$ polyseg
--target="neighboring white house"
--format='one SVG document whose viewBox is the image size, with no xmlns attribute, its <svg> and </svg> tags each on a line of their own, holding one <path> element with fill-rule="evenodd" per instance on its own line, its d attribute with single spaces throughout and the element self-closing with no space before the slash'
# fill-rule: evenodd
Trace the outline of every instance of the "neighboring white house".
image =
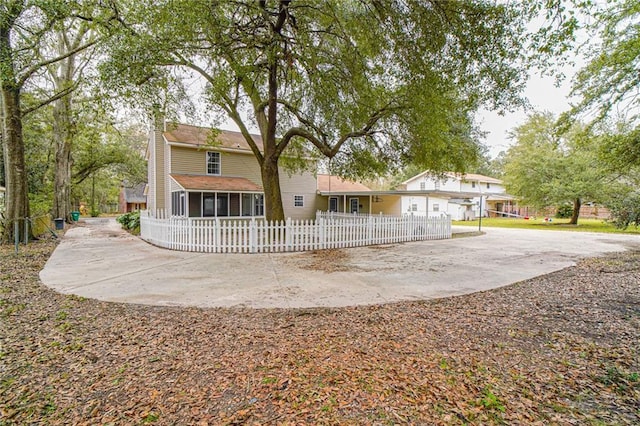
<svg viewBox="0 0 640 426">
<path fill-rule="evenodd" d="M 508 213 L 514 198 L 506 193 L 503 182 L 498 179 L 477 174 L 458 174 L 449 172 L 441 175 L 435 175 L 427 170 L 403 182 L 407 192 L 414 191 L 442 191 L 449 194 L 459 192 L 461 197 L 438 197 L 437 192 L 433 193 L 428 197 L 407 195 L 402 195 L 402 212 L 409 214 L 435 216 L 445 213 L 451 215 L 452 220 L 472 220 L 479 216 L 482 211 L 482 216 L 488 216 L 490 212 Z M 472 194 L 478 195 L 471 197 Z"/>
</svg>

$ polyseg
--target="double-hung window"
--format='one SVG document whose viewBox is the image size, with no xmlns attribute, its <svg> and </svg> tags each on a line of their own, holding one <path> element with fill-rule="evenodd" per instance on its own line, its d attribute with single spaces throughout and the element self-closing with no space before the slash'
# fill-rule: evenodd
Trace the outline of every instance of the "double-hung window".
<svg viewBox="0 0 640 426">
<path fill-rule="evenodd" d="M 302 195 L 294 195 L 294 207 L 304 207 L 304 196 Z"/>
<path fill-rule="evenodd" d="M 209 151 L 206 153 L 207 165 L 206 164 L 207 170 L 207 174 L 212 175 L 221 175 L 221 161 L 219 152 L 213 152 Z"/>
</svg>

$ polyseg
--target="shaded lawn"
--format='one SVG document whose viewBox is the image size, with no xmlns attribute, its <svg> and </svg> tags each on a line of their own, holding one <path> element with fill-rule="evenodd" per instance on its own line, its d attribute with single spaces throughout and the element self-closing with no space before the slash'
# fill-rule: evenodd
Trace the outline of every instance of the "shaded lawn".
<svg viewBox="0 0 640 426">
<path fill-rule="evenodd" d="M 29 245 L 16 257 L 11 246 L 0 246 L 0 424 L 478 424 L 640 424 L 640 253 L 619 254 L 582 262 L 576 267 L 488 292 L 431 301 L 336 309 L 212 309 L 152 307 L 101 302 L 57 294 L 41 285 L 37 275 L 55 244 L 48 240 Z"/>
<path fill-rule="evenodd" d="M 625 229 L 618 229 L 610 222 L 598 219 L 578 219 L 578 225 L 569 225 L 569 219 L 561 219 L 551 218 L 551 222 L 545 221 L 543 216 L 526 220 L 513 218 L 482 218 L 482 227 L 493 227 L 514 228 L 544 230 L 555 230 L 608 233 L 640 234 L 640 229 L 632 226 Z M 479 220 L 473 221 L 453 221 L 452 224 L 478 228 Z"/>
</svg>

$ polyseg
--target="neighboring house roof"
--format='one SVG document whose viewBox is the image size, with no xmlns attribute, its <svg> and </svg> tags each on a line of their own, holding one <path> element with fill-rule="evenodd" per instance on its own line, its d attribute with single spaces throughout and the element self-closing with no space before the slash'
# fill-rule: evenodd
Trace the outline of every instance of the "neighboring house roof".
<svg viewBox="0 0 640 426">
<path fill-rule="evenodd" d="M 262 192 L 262 188 L 246 178 L 238 177 L 214 176 L 206 175 L 170 174 L 171 178 L 180 185 L 183 189 L 188 190 L 215 191 Z"/>
<path fill-rule="evenodd" d="M 484 183 L 488 183 L 503 184 L 502 180 L 478 174 L 466 173 L 468 174 L 463 174 L 451 172 L 447 172 L 443 174 L 443 175 L 449 178 L 466 181 L 476 181 Z M 421 178 L 426 175 L 430 175 L 433 173 L 430 171 L 425 171 L 401 183 L 404 185 L 417 179 Z"/>
<path fill-rule="evenodd" d="M 146 203 L 146 197 L 145 193 L 146 183 L 141 183 L 131 187 L 124 187 L 124 198 L 126 203 Z"/>
<path fill-rule="evenodd" d="M 238 150 L 251 152 L 251 149 L 244 137 L 240 132 L 225 130 L 217 130 L 218 134 L 213 139 L 212 129 L 184 124 L 176 123 L 166 123 L 166 130 L 162 133 L 168 143 L 183 144 L 193 145 L 197 147 L 209 145 L 218 147 L 224 149 Z M 263 151 L 263 144 L 261 136 L 252 134 L 251 136 L 260 150 Z"/>
<path fill-rule="evenodd" d="M 371 191 L 371 189 L 360 183 L 343 179 L 337 176 L 322 174 L 317 174 L 317 189 L 321 192 L 354 192 Z"/>
</svg>

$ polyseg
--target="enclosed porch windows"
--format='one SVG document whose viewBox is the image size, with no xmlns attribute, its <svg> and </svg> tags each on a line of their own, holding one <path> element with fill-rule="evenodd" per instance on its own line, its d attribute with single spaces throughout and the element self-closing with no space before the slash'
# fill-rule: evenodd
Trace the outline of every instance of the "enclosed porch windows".
<svg viewBox="0 0 640 426">
<path fill-rule="evenodd" d="M 172 195 L 172 215 L 195 217 L 259 217 L 264 216 L 264 195 L 260 193 L 216 192 L 190 191 L 175 191 Z"/>
</svg>

